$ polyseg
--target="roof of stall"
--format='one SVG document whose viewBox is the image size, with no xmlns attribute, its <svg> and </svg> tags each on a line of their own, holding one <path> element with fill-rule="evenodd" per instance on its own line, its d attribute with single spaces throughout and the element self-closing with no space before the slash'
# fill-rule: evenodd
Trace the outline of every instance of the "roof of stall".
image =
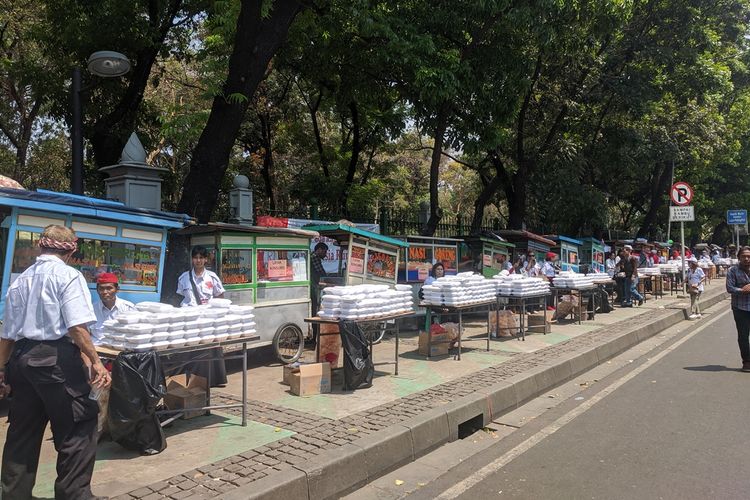
<svg viewBox="0 0 750 500">
<path fill-rule="evenodd" d="M 580 240 L 585 243 L 594 243 L 600 245 L 604 245 L 604 240 L 593 237 L 581 237 Z"/>
<path fill-rule="evenodd" d="M 484 243 L 495 244 L 502 246 L 511 248 L 515 248 L 514 244 L 509 242 L 503 238 L 493 233 L 483 233 L 485 234 L 467 236 L 463 237 L 463 241 L 466 241 L 467 243 L 475 241 L 480 241 Z"/>
<path fill-rule="evenodd" d="M 393 236 L 393 238 L 400 240 L 404 240 L 410 243 L 429 243 L 440 242 L 459 243 L 463 241 L 462 239 L 458 238 L 449 238 L 437 237 L 414 235 L 407 235 L 405 236 Z"/>
<path fill-rule="evenodd" d="M 185 235 L 212 233 L 218 231 L 228 231 L 259 234 L 275 236 L 298 236 L 305 237 L 310 239 L 318 237 L 319 233 L 315 231 L 299 229 L 272 227 L 233 224 L 218 222 L 210 222 L 212 223 L 202 224 L 186 227 L 178 231 L 179 234 L 187 234 Z"/>
<path fill-rule="evenodd" d="M 0 188 L 0 205 L 65 214 L 104 219 L 171 228 L 181 228 L 195 222 L 189 215 L 130 207 L 120 202 L 51 191 L 44 190 L 32 191 L 8 188 Z"/>
<path fill-rule="evenodd" d="M 359 236 L 395 246 L 405 248 L 409 247 L 408 243 L 400 240 L 362 229 L 356 227 L 343 224 L 322 224 L 320 225 L 311 225 L 305 226 L 306 230 L 319 232 L 321 236 L 333 237 L 353 234 Z"/>
<path fill-rule="evenodd" d="M 509 241 L 513 242 L 527 240 L 534 240 L 550 247 L 555 246 L 555 242 L 548 239 L 540 235 L 524 230 L 496 230 L 494 232 L 503 237 Z"/>
<path fill-rule="evenodd" d="M 583 241 L 576 239 L 560 235 L 545 235 L 544 237 L 552 240 L 556 242 L 560 242 L 561 241 L 573 244 L 573 245 L 577 245 L 579 246 L 583 244 Z"/>
</svg>

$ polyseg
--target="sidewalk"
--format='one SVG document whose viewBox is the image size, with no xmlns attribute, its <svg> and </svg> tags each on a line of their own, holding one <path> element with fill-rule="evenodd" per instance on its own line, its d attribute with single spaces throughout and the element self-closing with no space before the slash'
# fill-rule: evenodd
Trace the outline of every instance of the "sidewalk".
<svg viewBox="0 0 750 500">
<path fill-rule="evenodd" d="M 399 375 L 393 376 L 393 365 L 379 367 L 372 388 L 301 398 L 287 393 L 288 387 L 281 384 L 281 365 L 253 366 L 251 354 L 249 427 L 240 427 L 238 409 L 177 423 L 167 431 L 168 448 L 158 456 L 140 457 L 112 443 L 101 443 L 93 483 L 95 493 L 126 499 L 238 498 L 326 498 L 349 491 L 454 439 L 462 432 L 483 426 L 501 414 L 684 319 L 689 300 L 667 296 L 658 300 L 649 299 L 641 308 L 619 309 L 582 323 L 564 322 L 553 324 L 552 334 L 528 334 L 525 341 L 512 339 L 492 340 L 489 353 L 484 342 L 465 343 L 461 362 L 450 356 L 427 360 L 417 354 L 417 332 L 402 332 Z M 54 451 L 46 441 L 35 495 L 50 496 L 54 476 Z M 707 286 L 702 303 L 707 307 L 726 298 L 723 278 Z M 233 374 L 227 387 L 214 394 L 223 400 L 239 400 L 239 374 Z M 375 362 L 393 360 L 393 339 L 387 339 L 375 348 Z M 484 324 L 470 323 L 467 334 L 481 334 Z"/>
</svg>

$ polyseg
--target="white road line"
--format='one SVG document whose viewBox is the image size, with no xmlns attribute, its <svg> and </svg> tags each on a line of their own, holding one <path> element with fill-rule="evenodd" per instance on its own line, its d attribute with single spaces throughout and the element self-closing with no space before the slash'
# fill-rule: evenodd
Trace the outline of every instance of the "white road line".
<svg viewBox="0 0 750 500">
<path fill-rule="evenodd" d="M 510 450 L 508 452 L 445 491 L 436 498 L 440 500 L 450 500 L 458 497 L 490 475 L 496 472 L 521 455 L 560 429 L 617 389 L 657 362 L 691 338 L 720 319 L 729 312 L 728 308 L 725 312 L 719 313 L 696 330 L 680 339 L 647 361 L 642 365 L 630 372 L 556 420 L 551 424 Z"/>
</svg>

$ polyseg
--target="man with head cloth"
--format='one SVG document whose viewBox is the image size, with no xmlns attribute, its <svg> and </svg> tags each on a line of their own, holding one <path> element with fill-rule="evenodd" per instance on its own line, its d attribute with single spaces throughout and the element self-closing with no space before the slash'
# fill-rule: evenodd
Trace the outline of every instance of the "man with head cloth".
<svg viewBox="0 0 750 500">
<path fill-rule="evenodd" d="M 7 500 L 32 498 L 42 440 L 47 423 L 51 423 L 54 445 L 57 452 L 57 478 L 54 485 L 55 499 L 93 499 L 90 487 L 96 452 L 97 403 L 88 397 L 92 387 L 101 388 L 109 387 L 110 379 L 93 346 L 88 328 L 96 319 L 85 279 L 81 273 L 65 264 L 77 248 L 75 233 L 70 228 L 52 225 L 45 228 L 39 241 L 41 253 L 33 265 L 17 277 L 7 292 L 4 326 L 0 339 L 0 395 L 10 394 L 9 425 L 2 457 L 2 499 Z"/>
<path fill-rule="evenodd" d="M 94 304 L 94 310 L 97 320 L 96 324 L 92 329 L 92 334 L 96 344 L 101 337 L 101 330 L 105 321 L 116 319 L 118 315 L 128 311 L 136 310 L 135 305 L 131 302 L 117 296 L 119 289 L 119 279 L 114 273 L 104 272 L 97 275 L 97 291 L 100 301 Z"/>
</svg>

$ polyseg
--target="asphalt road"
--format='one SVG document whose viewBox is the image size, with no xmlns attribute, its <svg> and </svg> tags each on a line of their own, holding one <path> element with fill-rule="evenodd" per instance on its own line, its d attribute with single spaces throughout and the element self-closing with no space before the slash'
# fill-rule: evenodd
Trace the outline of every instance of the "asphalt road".
<svg viewBox="0 0 750 500">
<path fill-rule="evenodd" d="M 510 451 L 499 446 L 496 454 L 470 465 L 464 477 L 443 478 L 441 488 L 432 490 L 428 495 L 439 498 L 582 499 L 750 499 L 750 473 L 747 462 L 750 457 L 750 374 L 741 372 L 734 324 L 731 315 L 725 311 L 704 321 L 709 325 L 697 330 L 683 342 L 678 341 L 609 381 L 610 389 L 587 396 L 588 402 L 577 402 L 580 407 L 570 406 L 537 433 Z M 429 492 L 424 491 L 415 497 L 422 497 Z M 475 474 L 484 467 L 484 474 Z"/>
</svg>

